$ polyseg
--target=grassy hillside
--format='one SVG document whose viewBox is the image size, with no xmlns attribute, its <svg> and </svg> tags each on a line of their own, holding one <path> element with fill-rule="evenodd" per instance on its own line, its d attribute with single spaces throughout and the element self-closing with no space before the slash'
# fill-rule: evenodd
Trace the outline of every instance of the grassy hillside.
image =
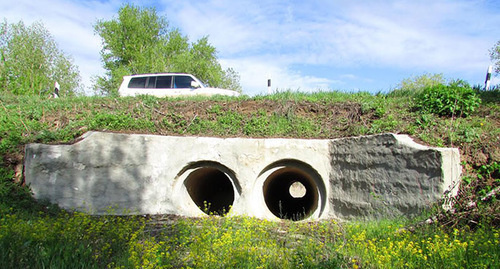
<svg viewBox="0 0 500 269">
<path fill-rule="evenodd" d="M 499 89 L 488 92 L 476 91 L 482 102 L 468 117 L 458 114 L 439 116 L 419 107 L 412 94 L 381 94 L 328 92 L 311 94 L 285 92 L 267 96 L 231 98 L 157 98 L 146 96 L 134 98 L 111 98 L 89 97 L 51 99 L 0 95 L 0 249 L 0 264 L 2 268 L 21 267 L 131 267 L 248 267 L 374 267 L 378 268 L 411 267 L 477 267 L 492 268 L 500 266 L 499 234 L 500 214 L 498 197 L 500 157 L 500 93 Z M 335 138 L 389 132 L 408 134 L 420 143 L 433 146 L 459 148 L 464 169 L 462 186 L 453 211 L 432 210 L 415 219 L 379 220 L 360 223 L 339 224 L 333 221 L 272 223 L 250 218 L 228 218 L 182 219 L 175 217 L 97 217 L 61 211 L 55 206 L 33 200 L 22 178 L 23 146 L 28 143 L 70 143 L 89 130 L 166 135 L 236 137 Z M 431 225 L 419 221 L 431 216 L 435 221 Z"/>
</svg>

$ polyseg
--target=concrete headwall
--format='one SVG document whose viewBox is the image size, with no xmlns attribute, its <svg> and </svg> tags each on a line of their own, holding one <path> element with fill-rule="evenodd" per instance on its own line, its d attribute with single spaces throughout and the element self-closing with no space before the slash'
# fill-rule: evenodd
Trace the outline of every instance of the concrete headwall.
<svg viewBox="0 0 500 269">
<path fill-rule="evenodd" d="M 347 219 L 416 213 L 437 201 L 445 191 L 453 194 L 460 175 L 459 153 L 457 149 L 445 148 L 431 148 L 417 144 L 405 135 L 388 134 L 329 140 L 184 137 L 88 132 L 77 143 L 70 145 L 28 144 L 25 153 L 25 180 L 30 186 L 36 198 L 47 200 L 64 208 L 84 211 L 96 214 L 174 214 L 186 216 L 202 216 L 209 212 L 215 214 L 246 215 L 269 219 L 291 219 L 295 220 L 332 218 Z"/>
</svg>

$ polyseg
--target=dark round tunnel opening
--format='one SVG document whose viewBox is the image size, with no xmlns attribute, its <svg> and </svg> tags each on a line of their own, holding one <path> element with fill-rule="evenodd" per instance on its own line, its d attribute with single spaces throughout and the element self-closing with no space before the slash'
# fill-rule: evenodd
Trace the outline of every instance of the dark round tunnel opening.
<svg viewBox="0 0 500 269">
<path fill-rule="evenodd" d="M 270 211 L 276 216 L 282 219 L 288 219 L 296 221 L 305 219 L 312 215 L 317 208 L 319 199 L 318 188 L 312 177 L 302 170 L 294 167 L 284 167 L 273 172 L 264 182 L 263 189 L 265 202 Z"/>
<path fill-rule="evenodd" d="M 229 177 L 223 172 L 215 168 L 207 167 L 202 167 L 194 171 L 188 176 L 184 182 L 184 184 L 191 198 L 200 209 L 207 214 L 222 215 L 227 214 L 233 204 L 235 196 L 233 186 Z"/>
</svg>

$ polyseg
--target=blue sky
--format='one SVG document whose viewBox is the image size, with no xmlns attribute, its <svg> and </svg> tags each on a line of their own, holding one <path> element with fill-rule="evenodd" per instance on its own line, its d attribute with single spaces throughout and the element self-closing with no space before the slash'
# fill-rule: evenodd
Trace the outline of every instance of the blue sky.
<svg viewBox="0 0 500 269">
<path fill-rule="evenodd" d="M 327 90 L 386 92 L 396 87 L 402 79 L 427 73 L 441 73 L 448 79 L 463 79 L 474 85 L 483 84 L 490 61 L 489 51 L 500 38 L 500 0 L 433 0 L 411 1 L 345 0 L 278 1 L 266 0 L 254 1 L 233 0 L 183 1 L 176 0 L 150 1 L 119 1 L 5 0 L 0 3 L 0 16 L 10 23 L 21 21 L 29 24 L 35 21 L 42 21 L 62 50 L 73 58 L 81 73 L 83 82 L 87 88 L 91 85 L 91 76 L 103 74 L 99 53 L 101 46 L 100 38 L 93 33 L 93 25 L 99 19 L 108 20 L 116 16 L 118 9 L 127 2 L 146 7 L 155 7 L 159 14 L 166 16 L 171 26 L 178 28 L 193 41 L 207 35 L 211 44 L 217 48 L 219 59 L 224 68 L 231 67 L 239 73 L 244 93 L 250 95 L 267 94 L 267 79 L 272 78 L 272 89 L 309 91 Z M 500 83 L 500 77 L 494 77 L 493 84 Z"/>
</svg>

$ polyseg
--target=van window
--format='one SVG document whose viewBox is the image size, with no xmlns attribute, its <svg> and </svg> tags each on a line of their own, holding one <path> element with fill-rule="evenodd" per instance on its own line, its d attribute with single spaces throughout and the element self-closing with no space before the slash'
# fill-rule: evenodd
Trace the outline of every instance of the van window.
<svg viewBox="0 0 500 269">
<path fill-rule="evenodd" d="M 156 82 L 156 88 L 171 88 L 171 86 L 172 76 L 158 76 Z"/>
<path fill-rule="evenodd" d="M 174 84 L 174 88 L 191 88 L 191 82 L 195 80 L 189 76 L 175 76 Z"/>
<path fill-rule="evenodd" d="M 132 78 L 129 83 L 128 87 L 131 88 L 145 88 L 147 77 L 135 77 L 137 78 Z"/>
<path fill-rule="evenodd" d="M 156 82 L 156 77 L 149 77 L 148 81 L 147 82 L 147 88 L 155 88 Z"/>
</svg>

